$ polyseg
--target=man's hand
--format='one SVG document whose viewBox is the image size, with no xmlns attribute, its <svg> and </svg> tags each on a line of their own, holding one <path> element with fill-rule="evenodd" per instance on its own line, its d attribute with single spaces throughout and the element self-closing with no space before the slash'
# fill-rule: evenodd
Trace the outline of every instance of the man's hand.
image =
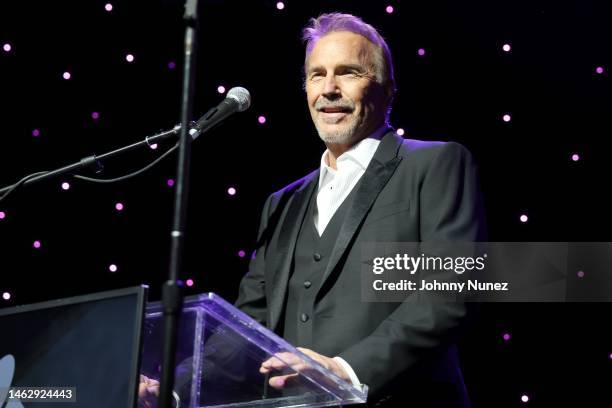
<svg viewBox="0 0 612 408">
<path fill-rule="evenodd" d="M 157 398 L 159 395 L 159 391 L 160 385 L 158 381 L 147 377 L 141 374 L 140 379 L 138 393 L 138 408 L 152 408 L 157 406 Z"/>
<path fill-rule="evenodd" d="M 285 352 L 276 355 L 263 362 L 259 371 L 263 374 L 267 374 L 275 370 L 282 370 L 288 367 L 297 372 L 308 370 L 310 367 L 306 362 L 294 354 Z M 341 365 L 334 359 L 317 353 L 309 349 L 298 347 L 297 349 L 311 358 L 335 374 L 342 379 L 350 383 L 350 379 L 348 375 Z M 291 374 L 274 376 L 269 379 L 269 383 L 273 388 L 280 389 L 284 388 L 286 384 L 296 378 L 298 374 L 295 373 Z"/>
</svg>

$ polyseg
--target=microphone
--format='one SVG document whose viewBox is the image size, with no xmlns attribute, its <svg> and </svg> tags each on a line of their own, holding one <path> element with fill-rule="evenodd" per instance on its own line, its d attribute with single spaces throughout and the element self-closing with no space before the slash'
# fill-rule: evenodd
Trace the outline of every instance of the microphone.
<svg viewBox="0 0 612 408">
<path fill-rule="evenodd" d="M 211 109 L 196 122 L 189 131 L 189 133 L 194 141 L 200 134 L 204 133 L 228 117 L 236 112 L 242 112 L 250 107 L 251 99 L 249 91 L 242 87 L 234 87 L 229 90 L 225 99 L 215 107 Z"/>
</svg>

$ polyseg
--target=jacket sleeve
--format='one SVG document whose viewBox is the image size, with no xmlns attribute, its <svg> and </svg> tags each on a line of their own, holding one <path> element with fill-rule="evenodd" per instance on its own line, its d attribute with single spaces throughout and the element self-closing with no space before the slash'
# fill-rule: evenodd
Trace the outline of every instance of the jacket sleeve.
<svg viewBox="0 0 612 408">
<path fill-rule="evenodd" d="M 454 343 L 460 328 L 467 314 L 466 303 L 429 301 L 423 300 L 401 303 L 371 334 L 338 355 L 348 362 L 362 382 L 368 385 L 372 394 L 377 393 L 402 374 L 408 372 L 429 355 Z M 420 241 L 473 242 L 485 239 L 485 228 L 476 167 L 470 153 L 461 145 L 454 143 L 445 143 L 433 153 L 429 164 L 423 174 L 419 193 L 420 219 Z"/>
<path fill-rule="evenodd" d="M 267 308 L 265 280 L 264 273 L 265 269 L 266 247 L 266 237 L 272 199 L 270 195 L 264 205 L 261 217 L 259 229 L 255 248 L 252 254 L 249 266 L 248 271 L 241 281 L 239 288 L 239 297 L 234 305 L 263 325 L 266 325 Z"/>
</svg>

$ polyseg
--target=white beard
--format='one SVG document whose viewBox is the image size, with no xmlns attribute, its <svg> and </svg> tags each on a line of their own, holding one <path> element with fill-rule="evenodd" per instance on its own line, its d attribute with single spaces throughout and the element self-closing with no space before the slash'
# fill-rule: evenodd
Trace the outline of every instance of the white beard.
<svg viewBox="0 0 612 408">
<path fill-rule="evenodd" d="M 315 121 L 315 126 L 322 141 L 327 144 L 347 144 L 353 140 L 355 135 L 356 130 L 358 125 L 358 120 L 353 119 L 351 123 L 341 129 L 339 129 L 332 131 L 323 131 L 317 124 Z"/>
</svg>

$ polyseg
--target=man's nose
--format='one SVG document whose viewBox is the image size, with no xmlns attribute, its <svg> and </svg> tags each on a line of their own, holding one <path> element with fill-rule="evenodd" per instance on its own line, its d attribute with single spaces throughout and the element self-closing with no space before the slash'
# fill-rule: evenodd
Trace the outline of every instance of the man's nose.
<svg viewBox="0 0 612 408">
<path fill-rule="evenodd" d="M 338 98 L 341 92 L 335 77 L 334 75 L 328 75 L 325 79 L 323 91 L 324 96 L 330 99 Z"/>
</svg>

